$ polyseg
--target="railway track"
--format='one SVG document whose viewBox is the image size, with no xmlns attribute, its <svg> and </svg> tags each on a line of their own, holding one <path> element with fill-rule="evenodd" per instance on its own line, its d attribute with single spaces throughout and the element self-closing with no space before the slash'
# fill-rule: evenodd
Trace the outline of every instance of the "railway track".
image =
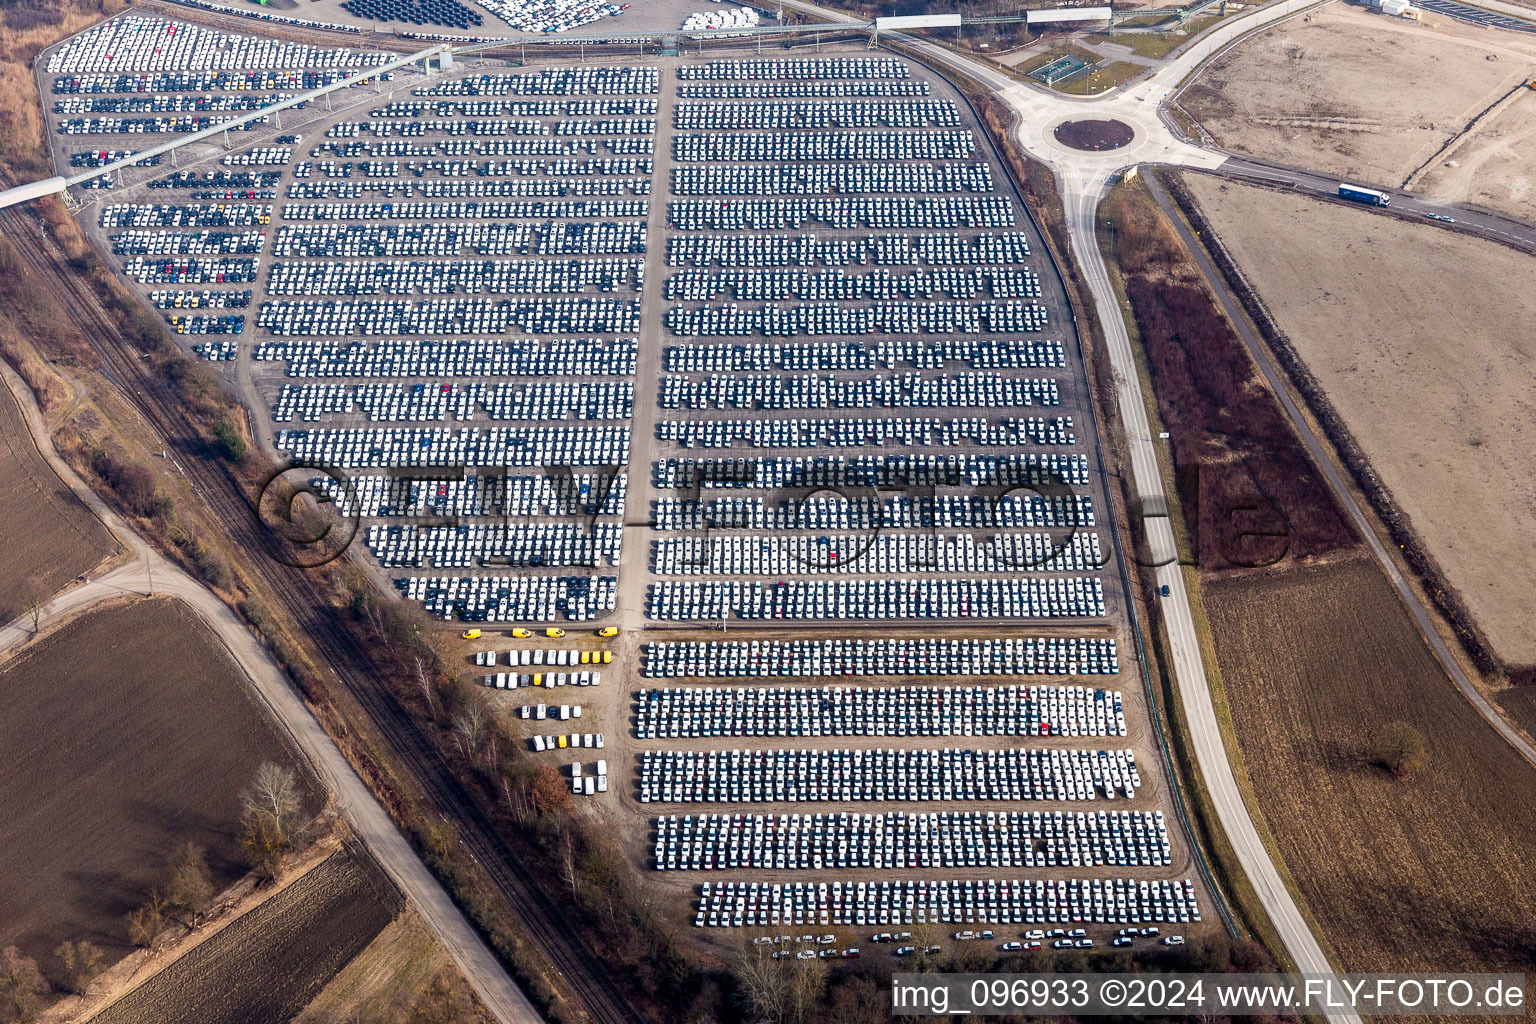
<svg viewBox="0 0 1536 1024">
<path fill-rule="evenodd" d="M 266 584 L 265 600 L 280 603 L 318 647 L 338 681 L 367 714 L 396 757 L 421 786 L 436 811 L 456 825 L 461 842 L 520 920 L 527 934 L 589 1016 L 596 1024 L 631 1024 L 648 1020 L 624 995 L 602 967 L 603 960 L 575 929 L 563 923 L 566 913 L 542 891 L 517 852 L 507 844 L 484 809 L 441 758 L 408 709 L 354 666 L 364 663 L 363 653 L 349 634 L 330 621 L 326 599 L 305 572 L 271 560 L 249 504 L 227 473 L 198 454 L 203 444 L 170 383 L 153 375 L 86 283 L 64 263 L 39 220 L 13 209 L 0 212 L 0 228 L 29 268 L 52 282 L 101 357 L 101 372 L 147 420 L 170 451 L 180 452 L 178 463 L 199 496 L 208 503 L 234 543 L 253 555 L 246 566 Z"/>
</svg>

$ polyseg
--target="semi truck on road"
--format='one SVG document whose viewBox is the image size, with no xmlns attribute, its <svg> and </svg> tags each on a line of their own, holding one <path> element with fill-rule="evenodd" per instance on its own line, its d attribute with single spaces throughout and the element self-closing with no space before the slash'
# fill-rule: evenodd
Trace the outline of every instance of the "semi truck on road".
<svg viewBox="0 0 1536 1024">
<path fill-rule="evenodd" d="M 1390 195 L 1376 190 L 1340 183 L 1337 193 L 1340 198 L 1383 207 L 1390 205 Z"/>
</svg>

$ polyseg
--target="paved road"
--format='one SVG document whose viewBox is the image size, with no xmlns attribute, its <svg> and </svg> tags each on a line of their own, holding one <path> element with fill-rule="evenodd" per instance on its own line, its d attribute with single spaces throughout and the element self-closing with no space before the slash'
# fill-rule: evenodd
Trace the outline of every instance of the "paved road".
<svg viewBox="0 0 1536 1024">
<path fill-rule="evenodd" d="M 1164 189 L 1150 176 L 1147 181 L 1153 196 L 1178 231 L 1269 384 L 1281 402 L 1290 421 L 1341 504 L 1372 551 L 1439 660 L 1460 691 L 1495 731 L 1508 741 L 1525 760 L 1536 768 L 1536 748 L 1512 727 L 1472 683 L 1436 628 L 1433 614 L 1400 572 L 1393 557 L 1372 526 L 1371 522 L 1329 456 L 1330 445 L 1318 437 L 1292 399 L 1283 376 L 1229 292 L 1225 279 L 1176 213 Z"/>
<path fill-rule="evenodd" d="M 174 596 L 199 614 L 248 676 L 253 688 L 308 759 L 346 817 L 355 836 L 362 841 L 412 903 L 495 1018 L 503 1024 L 541 1024 L 541 1018 L 443 888 L 425 866 L 280 671 L 231 608 L 148 545 L 88 487 L 58 455 L 31 391 L 9 365 L 0 361 L 0 376 L 17 398 L 35 444 L 54 471 L 99 518 L 133 557 L 128 563 L 54 596 L 43 609 L 43 623 L 125 594 Z M 29 617 L 0 627 L 0 660 L 31 636 Z"/>
<path fill-rule="evenodd" d="M 1505 215 L 1378 184 L 1369 184 L 1371 188 L 1388 193 L 1391 197 L 1391 210 L 1429 218 L 1429 214 L 1452 217 L 1455 226 L 1480 235 L 1536 251 L 1536 225 L 1522 222 Z M 1253 178 L 1291 188 L 1299 193 L 1313 196 L 1336 197 L 1338 184 L 1346 179 L 1245 157 L 1232 156 L 1219 167 L 1219 174 Z M 1350 184 L 1364 184 L 1357 180 L 1349 179 Z"/>
</svg>

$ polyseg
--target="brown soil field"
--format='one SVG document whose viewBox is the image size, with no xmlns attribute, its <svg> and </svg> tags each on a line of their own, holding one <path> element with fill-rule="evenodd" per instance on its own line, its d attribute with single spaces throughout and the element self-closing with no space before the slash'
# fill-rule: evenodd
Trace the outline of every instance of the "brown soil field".
<svg viewBox="0 0 1536 1024">
<path fill-rule="evenodd" d="M 1536 261 L 1513 250 L 1469 236 L 1348 207 L 1191 174 L 1186 182 L 1217 231 L 1332 402 L 1503 662 L 1517 664 L 1536 662 L 1536 621 L 1529 617 L 1527 581 L 1536 575 L 1536 395 L 1530 384 L 1536 369 L 1536 296 L 1529 287 Z"/>
<path fill-rule="evenodd" d="M 97 610 L 67 624 L 18 656 L 0 674 L 0 860 L 7 882 L 0 889 L 0 945 L 18 944 L 47 968 L 61 939 L 89 939 L 105 947 L 113 959 L 127 950 L 124 915 L 141 903 L 149 889 L 163 881 L 166 860 L 180 842 L 204 845 L 219 888 L 245 874 L 238 833 L 239 792 L 262 761 L 297 762 L 261 708 L 248 696 L 240 671 L 189 609 L 170 599 L 153 599 Z"/>
<path fill-rule="evenodd" d="M 1527 89 L 1499 114 L 1475 125 L 1454 151 L 1436 157 L 1449 142 L 1468 130 L 1469 122 L 1536 74 L 1536 37 L 1477 28 L 1426 12 L 1422 23 L 1384 17 L 1338 3 L 1253 36 L 1214 62 L 1186 91 L 1180 103 L 1226 148 L 1275 161 L 1398 187 L 1433 158 L 1433 172 L 1416 184 L 1418 190 L 1448 199 L 1469 200 L 1524 216 L 1536 216 L 1536 162 L 1520 159 L 1536 152 L 1536 92 Z"/>
<path fill-rule="evenodd" d="M 1260 809 L 1306 902 L 1348 971 L 1536 969 L 1536 895 L 1528 881 L 1536 874 L 1536 773 L 1488 728 L 1441 670 L 1377 566 L 1362 555 L 1330 564 L 1282 570 L 1262 570 L 1206 582 L 1203 592 L 1238 739 Z M 1369 761 L 1370 739 L 1381 724 L 1406 720 L 1426 736 L 1430 752 L 1428 768 L 1413 780 L 1399 781 Z"/>
<path fill-rule="evenodd" d="M 111 535 L 48 465 L 31 439 L 19 405 L 4 381 L 0 379 L 0 521 L 5 524 L 5 541 L 0 546 L 0 621 L 8 621 L 22 614 L 29 597 L 45 599 L 82 574 L 119 550 Z"/>
<path fill-rule="evenodd" d="M 90 1019 L 93 1024 L 181 1024 L 194 1020 L 202 1024 L 281 1024 L 288 1021 L 387 926 L 402 900 L 371 860 L 339 852 Z"/>
<path fill-rule="evenodd" d="M 414 912 L 407 910 L 388 925 L 322 989 L 294 1020 L 294 1024 L 328 1024 L 339 1021 L 357 1020 L 377 1024 L 405 1024 L 420 1020 L 480 1024 L 488 1019 L 476 1002 L 468 984 Z"/>
</svg>

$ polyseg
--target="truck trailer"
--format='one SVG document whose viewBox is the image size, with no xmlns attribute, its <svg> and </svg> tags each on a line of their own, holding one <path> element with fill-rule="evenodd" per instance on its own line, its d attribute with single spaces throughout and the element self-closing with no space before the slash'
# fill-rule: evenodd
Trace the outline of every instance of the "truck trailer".
<svg viewBox="0 0 1536 1024">
<path fill-rule="evenodd" d="M 1384 207 L 1390 205 L 1390 195 L 1376 190 L 1340 183 L 1338 187 L 1337 195 L 1341 198 L 1357 202 Z"/>
</svg>

